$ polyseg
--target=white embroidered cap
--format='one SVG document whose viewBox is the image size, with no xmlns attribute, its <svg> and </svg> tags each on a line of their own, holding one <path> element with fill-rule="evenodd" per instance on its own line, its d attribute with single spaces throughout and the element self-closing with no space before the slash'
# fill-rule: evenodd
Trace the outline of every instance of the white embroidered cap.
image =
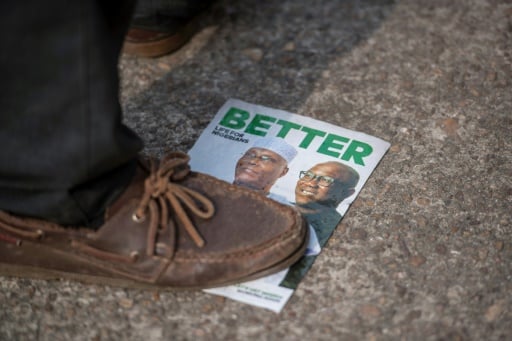
<svg viewBox="0 0 512 341">
<path fill-rule="evenodd" d="M 292 146 L 286 142 L 281 138 L 269 137 L 271 138 L 262 138 L 255 141 L 252 147 L 266 149 L 272 151 L 276 153 L 282 157 L 289 163 L 294 159 L 297 154 L 297 150 Z"/>
</svg>

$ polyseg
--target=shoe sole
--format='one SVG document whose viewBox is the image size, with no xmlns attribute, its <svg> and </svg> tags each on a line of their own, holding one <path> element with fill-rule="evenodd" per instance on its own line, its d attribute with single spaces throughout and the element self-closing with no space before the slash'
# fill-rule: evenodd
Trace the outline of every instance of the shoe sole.
<svg viewBox="0 0 512 341">
<path fill-rule="evenodd" d="M 299 260 L 303 256 L 307 246 L 309 229 L 305 220 L 303 220 L 303 228 L 305 235 L 302 243 L 293 254 L 273 265 L 267 268 L 242 278 L 216 284 L 206 286 L 186 287 L 178 287 L 160 286 L 152 284 L 133 281 L 129 279 L 97 276 L 77 273 L 70 273 L 61 271 L 30 266 L 16 265 L 0 263 L 0 276 L 38 279 L 47 280 L 71 280 L 89 284 L 103 285 L 126 288 L 178 291 L 198 290 L 230 285 L 250 281 L 276 273 L 289 267 Z"/>
</svg>

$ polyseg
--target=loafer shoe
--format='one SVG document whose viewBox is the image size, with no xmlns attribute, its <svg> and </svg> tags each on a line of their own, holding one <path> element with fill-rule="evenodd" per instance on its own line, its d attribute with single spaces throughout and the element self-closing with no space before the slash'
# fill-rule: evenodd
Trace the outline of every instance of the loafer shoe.
<svg viewBox="0 0 512 341">
<path fill-rule="evenodd" d="M 41 220 L 17 216 L 0 211 L 0 275 L 55 279 L 59 278 L 119 286 L 179 289 L 197 289 L 221 286 L 254 279 L 277 272 L 291 265 L 302 256 L 307 244 L 307 224 L 296 210 L 269 199 L 259 193 L 227 183 L 207 175 L 190 171 L 186 154 L 172 153 L 150 168 L 141 162 L 138 172 L 127 189 L 106 211 L 104 224 L 97 230 L 65 227 Z"/>
<path fill-rule="evenodd" d="M 172 32 L 167 32 L 149 29 L 137 28 L 130 28 L 126 34 L 123 46 L 123 53 L 140 57 L 151 58 L 159 57 L 174 52 L 180 48 L 191 39 L 194 34 L 199 30 L 199 18 L 193 18 L 188 22 Z"/>
</svg>

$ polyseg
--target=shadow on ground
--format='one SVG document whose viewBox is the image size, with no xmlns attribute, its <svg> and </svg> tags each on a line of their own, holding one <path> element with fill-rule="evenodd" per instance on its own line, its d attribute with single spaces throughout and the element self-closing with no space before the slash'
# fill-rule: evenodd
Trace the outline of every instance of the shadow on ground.
<svg viewBox="0 0 512 341">
<path fill-rule="evenodd" d="M 188 150 L 219 107 L 229 98 L 237 98 L 250 102 L 295 112 L 302 106 L 331 62 L 347 53 L 370 36 L 379 26 L 393 7 L 393 1 L 313 1 L 306 4 L 295 1 L 264 1 L 245 0 L 220 2 L 208 14 L 203 21 L 204 33 L 180 52 L 181 56 L 170 56 L 161 58 L 157 61 L 144 61 L 134 58 L 125 58 L 122 64 L 124 79 L 124 102 L 127 108 L 127 122 L 145 138 L 148 151 L 157 151 L 164 146 Z"/>
</svg>

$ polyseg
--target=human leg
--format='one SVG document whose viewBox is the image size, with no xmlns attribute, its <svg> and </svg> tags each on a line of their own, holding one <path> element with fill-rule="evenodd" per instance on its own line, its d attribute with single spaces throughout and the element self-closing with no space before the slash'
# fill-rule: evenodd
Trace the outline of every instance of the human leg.
<svg viewBox="0 0 512 341">
<path fill-rule="evenodd" d="M 66 225 L 94 225 L 108 203 L 118 195 L 128 183 L 135 169 L 135 158 L 142 145 L 140 139 L 121 123 L 121 112 L 118 100 L 118 84 L 117 61 L 134 3 L 121 1 L 98 2 L 38 1 L 7 1 L 1 3 L 0 16 L 2 50 L 0 62 L 2 78 L 0 97 L 0 142 L 3 147 L 0 153 L 0 208 L 23 215 L 45 218 Z"/>
<path fill-rule="evenodd" d="M 299 213 L 251 191 L 190 171 L 186 154 L 171 154 L 157 166 L 150 168 L 142 161 L 136 164 L 135 158 L 141 141 L 122 124 L 117 91 L 117 60 L 123 33 L 115 7 L 92 2 L 75 2 L 71 8 L 64 2 L 43 2 L 48 9 L 34 1 L 30 9 L 24 7 L 25 3 L 11 7 L 2 4 L 2 40 L 9 49 L 0 51 L 2 70 L 6 76 L 2 91 L 0 141 L 4 147 L 0 152 L 0 275 L 77 279 L 97 283 L 165 288 L 204 288 L 257 278 L 286 268 L 301 256 L 306 246 L 307 229 Z M 100 225 L 94 232 L 90 225 Z M 32 16 L 23 16 L 29 10 Z"/>
</svg>

